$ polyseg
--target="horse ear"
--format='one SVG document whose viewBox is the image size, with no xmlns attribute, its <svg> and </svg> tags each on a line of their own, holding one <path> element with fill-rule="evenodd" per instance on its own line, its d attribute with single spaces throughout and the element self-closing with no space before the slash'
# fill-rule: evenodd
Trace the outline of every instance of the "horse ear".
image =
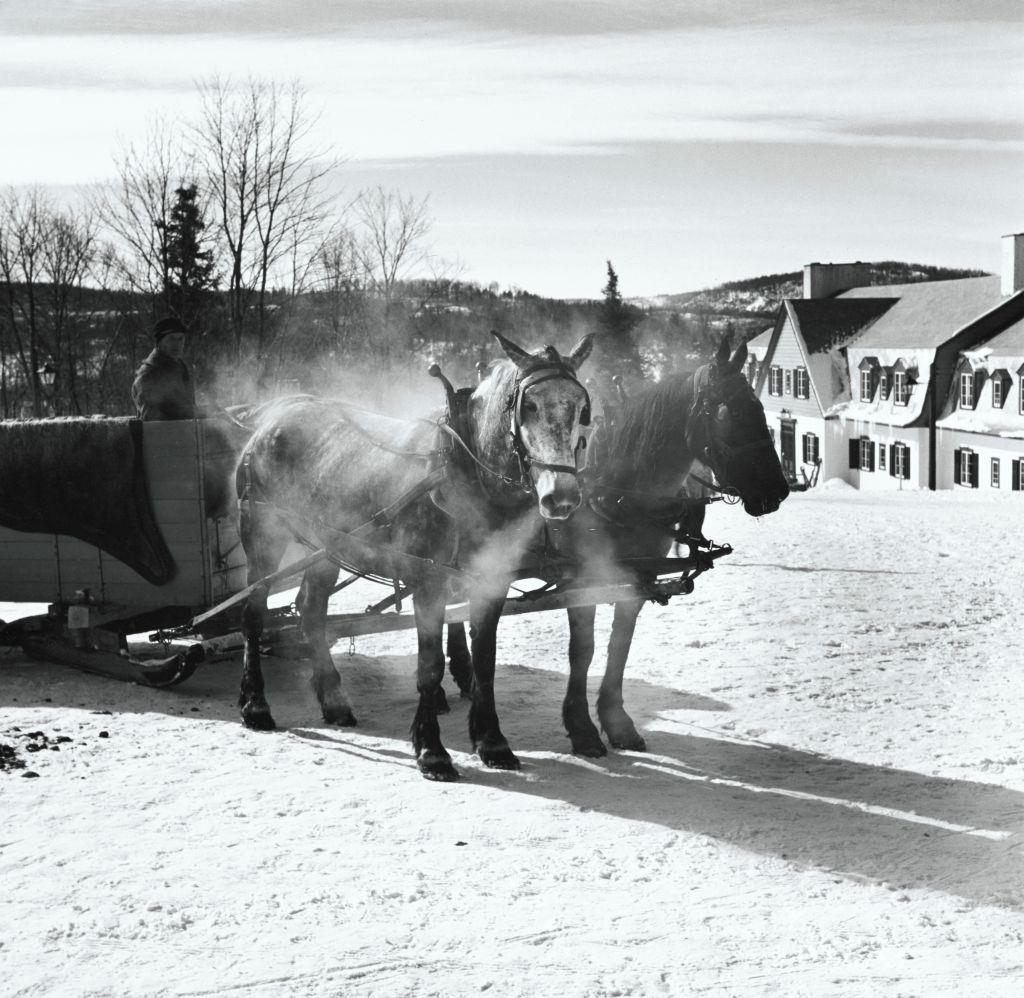
<svg viewBox="0 0 1024 998">
<path fill-rule="evenodd" d="M 521 368 L 531 360 L 530 354 L 514 343 L 504 337 L 495 330 L 491 330 L 491 335 L 495 337 L 508 357 L 517 367 Z"/>
<path fill-rule="evenodd" d="M 715 363 L 718 368 L 724 368 L 728 363 L 730 355 L 730 338 L 728 333 L 724 333 L 715 356 Z"/>
<path fill-rule="evenodd" d="M 593 347 L 594 334 L 587 334 L 573 347 L 567 359 L 574 371 L 577 371 L 582 364 L 589 356 Z"/>
<path fill-rule="evenodd" d="M 734 353 L 730 361 L 730 366 L 734 371 L 741 372 L 747 360 L 748 352 L 746 343 L 743 343 Z"/>
</svg>

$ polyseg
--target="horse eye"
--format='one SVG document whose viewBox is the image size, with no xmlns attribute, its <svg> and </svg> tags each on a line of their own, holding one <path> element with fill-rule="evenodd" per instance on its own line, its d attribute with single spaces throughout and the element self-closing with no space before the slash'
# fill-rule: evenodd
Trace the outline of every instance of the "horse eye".
<svg viewBox="0 0 1024 998">
<path fill-rule="evenodd" d="M 533 401 L 529 399 L 524 399 L 523 406 L 523 410 L 527 413 L 536 414 L 539 410 L 537 404 Z"/>
</svg>

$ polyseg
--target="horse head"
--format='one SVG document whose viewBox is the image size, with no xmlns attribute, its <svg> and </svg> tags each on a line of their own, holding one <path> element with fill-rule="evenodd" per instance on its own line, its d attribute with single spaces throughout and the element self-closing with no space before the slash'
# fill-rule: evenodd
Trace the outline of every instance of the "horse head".
<svg viewBox="0 0 1024 998">
<path fill-rule="evenodd" d="M 686 443 L 692 453 L 713 470 L 722 488 L 739 494 L 747 514 L 758 516 L 776 511 L 789 493 L 789 488 L 769 432 L 763 408 L 743 373 L 748 351 L 744 343 L 731 356 L 728 335 L 722 340 L 714 360 L 696 371 L 693 381 L 693 402 L 686 427 Z"/>
<path fill-rule="evenodd" d="M 505 458 L 517 468 L 522 483 L 536 493 L 540 515 L 546 519 L 565 520 L 579 507 L 581 496 L 577 475 L 576 456 L 579 426 L 590 423 L 590 397 L 576 376 L 579 367 L 591 352 L 592 336 L 583 337 L 565 357 L 550 346 L 531 354 L 494 331 L 495 336 L 511 364 L 494 365 L 488 378 L 482 381 L 474 393 L 474 402 L 484 406 L 484 423 L 487 410 L 501 412 L 501 424 L 490 421 L 490 440 L 477 438 L 481 451 L 498 457 L 499 449 L 506 451 Z M 489 434 L 485 425 L 482 436 Z"/>
</svg>

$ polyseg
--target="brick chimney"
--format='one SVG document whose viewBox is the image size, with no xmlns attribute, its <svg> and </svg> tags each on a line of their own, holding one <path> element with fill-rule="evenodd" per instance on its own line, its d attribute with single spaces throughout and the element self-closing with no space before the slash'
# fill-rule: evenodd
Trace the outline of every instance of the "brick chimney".
<svg viewBox="0 0 1024 998">
<path fill-rule="evenodd" d="M 1001 242 L 1002 246 L 1001 295 L 1005 297 L 1016 293 L 1024 289 L 1024 233 L 1003 235 Z"/>
<path fill-rule="evenodd" d="M 805 299 L 829 297 L 837 293 L 858 287 L 870 285 L 870 264 L 857 262 L 844 264 L 831 264 L 813 263 L 805 265 L 803 269 L 803 295 Z"/>
</svg>

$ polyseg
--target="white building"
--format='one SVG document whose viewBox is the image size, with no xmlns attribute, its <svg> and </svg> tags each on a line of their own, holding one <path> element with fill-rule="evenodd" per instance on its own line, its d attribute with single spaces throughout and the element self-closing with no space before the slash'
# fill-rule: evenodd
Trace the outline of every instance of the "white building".
<svg viewBox="0 0 1024 998">
<path fill-rule="evenodd" d="M 1024 487 L 1024 320 L 1020 320 L 994 337 L 972 349 L 961 352 L 943 414 L 937 421 L 939 461 L 937 487 L 1021 491 Z"/>
<path fill-rule="evenodd" d="M 1024 233 L 1004 237 L 1003 276 L 870 287 L 868 264 L 810 264 L 804 268 L 804 299 L 784 301 L 774 326 L 747 344 L 753 359 L 748 373 L 768 416 L 783 467 L 792 481 L 798 481 L 816 459 L 821 459 L 821 478 L 839 477 L 860 488 L 946 488 L 961 484 L 973 466 L 963 434 L 987 433 L 976 416 L 971 429 L 957 423 L 967 419 L 963 409 L 948 401 L 955 378 L 958 392 L 965 364 L 974 366 L 977 391 L 996 392 L 1001 399 L 1020 389 L 1021 372 L 1012 366 L 1017 334 L 1011 334 L 1024 317 Z M 991 479 L 993 457 L 1009 454 L 1017 425 L 1005 426 L 1009 413 L 1003 400 L 998 424 L 984 454 Z M 991 379 L 977 372 L 991 363 L 973 352 L 1004 335 Z M 1014 473 L 1013 456 L 999 456 L 1000 469 L 994 472 L 1001 482 Z M 954 453 L 965 471 L 954 473 Z"/>
</svg>

